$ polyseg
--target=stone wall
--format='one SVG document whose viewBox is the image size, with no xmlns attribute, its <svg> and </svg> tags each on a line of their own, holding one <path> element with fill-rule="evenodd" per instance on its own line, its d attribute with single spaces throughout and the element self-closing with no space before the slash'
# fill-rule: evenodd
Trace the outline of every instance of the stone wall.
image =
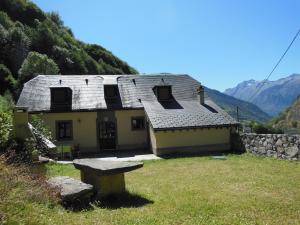
<svg viewBox="0 0 300 225">
<path fill-rule="evenodd" d="M 255 134 L 245 133 L 239 135 L 234 138 L 233 145 L 236 148 L 243 149 L 253 154 L 267 156 L 277 158 L 296 160 L 300 160 L 300 135 L 275 134 Z"/>
</svg>

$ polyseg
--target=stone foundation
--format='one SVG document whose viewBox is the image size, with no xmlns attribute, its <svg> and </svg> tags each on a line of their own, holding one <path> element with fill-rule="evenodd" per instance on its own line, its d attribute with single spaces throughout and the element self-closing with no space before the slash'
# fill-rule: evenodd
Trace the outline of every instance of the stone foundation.
<svg viewBox="0 0 300 225">
<path fill-rule="evenodd" d="M 233 146 L 237 149 L 242 149 L 253 154 L 277 158 L 295 160 L 300 160 L 300 135 L 275 134 L 256 134 L 244 133 L 234 137 L 233 140 Z"/>
</svg>

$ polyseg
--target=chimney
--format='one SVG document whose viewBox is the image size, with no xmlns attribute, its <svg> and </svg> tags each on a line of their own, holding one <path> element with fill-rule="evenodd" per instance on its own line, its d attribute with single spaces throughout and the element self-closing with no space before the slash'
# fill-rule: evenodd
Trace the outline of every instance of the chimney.
<svg viewBox="0 0 300 225">
<path fill-rule="evenodd" d="M 24 140 L 29 137 L 31 133 L 28 126 L 28 112 L 26 107 L 15 107 L 14 112 L 14 118 L 13 122 L 14 128 L 14 134 L 16 138 Z"/>
<path fill-rule="evenodd" d="M 204 105 L 204 88 L 201 84 L 197 90 L 198 92 L 198 98 L 201 105 Z"/>
</svg>

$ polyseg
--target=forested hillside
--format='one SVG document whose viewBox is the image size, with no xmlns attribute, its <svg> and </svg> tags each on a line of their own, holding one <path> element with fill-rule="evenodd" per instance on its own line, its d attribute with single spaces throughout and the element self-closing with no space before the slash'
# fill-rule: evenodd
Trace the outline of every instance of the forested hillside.
<svg viewBox="0 0 300 225">
<path fill-rule="evenodd" d="M 292 105 L 287 108 L 271 121 L 271 125 L 276 128 L 282 129 L 283 130 L 287 133 L 300 133 L 300 95 L 299 95 Z"/>
<path fill-rule="evenodd" d="M 133 74 L 137 73 L 137 71 L 105 49 L 97 44 L 87 44 L 76 39 L 73 34 L 70 28 L 65 26 L 57 13 L 53 12 L 49 13 L 45 13 L 34 4 L 28 0 L 0 0 L 0 95 L 7 93 L 11 93 L 16 100 L 23 83 L 34 77 L 37 74 Z"/>
</svg>

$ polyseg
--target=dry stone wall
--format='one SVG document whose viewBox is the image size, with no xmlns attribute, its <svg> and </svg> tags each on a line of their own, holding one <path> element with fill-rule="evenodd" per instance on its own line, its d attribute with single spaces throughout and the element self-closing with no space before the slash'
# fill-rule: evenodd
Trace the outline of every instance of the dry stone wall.
<svg viewBox="0 0 300 225">
<path fill-rule="evenodd" d="M 245 149 L 248 152 L 258 155 L 268 156 L 270 157 L 286 159 L 295 160 L 300 160 L 300 135 L 275 134 L 257 134 L 243 133 L 245 134 L 240 134 L 239 138 L 235 142 L 235 146 L 239 145 L 240 147 Z"/>
</svg>

